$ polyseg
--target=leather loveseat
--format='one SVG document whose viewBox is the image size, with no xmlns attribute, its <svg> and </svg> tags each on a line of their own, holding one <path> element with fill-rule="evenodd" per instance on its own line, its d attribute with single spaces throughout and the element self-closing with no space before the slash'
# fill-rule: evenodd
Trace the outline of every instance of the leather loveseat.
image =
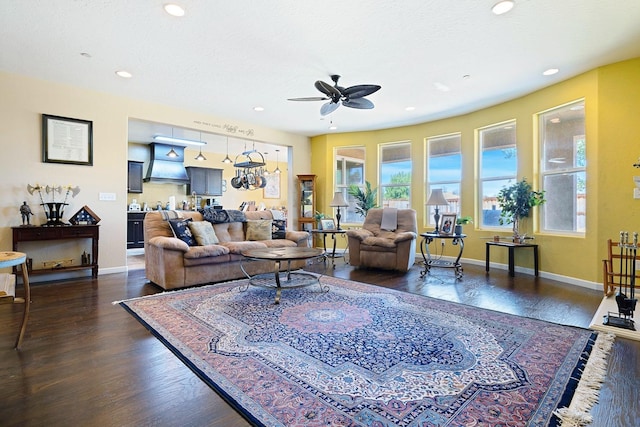
<svg viewBox="0 0 640 427">
<path fill-rule="evenodd" d="M 170 216 L 179 222 L 192 222 L 199 226 L 208 224 L 202 223 L 211 211 L 153 211 L 146 214 L 144 220 L 145 275 L 150 281 L 167 290 L 246 277 L 239 265 L 244 259 L 242 251 L 255 248 L 308 247 L 309 235 L 306 231 L 292 231 L 272 226 L 276 223 L 270 210 L 245 212 L 234 211 L 218 211 L 212 215 L 233 214 L 223 218 L 210 218 L 217 243 L 200 245 L 196 242 L 191 245 L 177 237 L 169 223 Z M 269 261 L 245 261 L 243 265 L 250 275 L 271 272 L 274 268 L 274 263 Z M 251 232 L 256 224 L 263 228 L 268 227 L 270 234 Z M 305 265 L 305 260 L 292 263 L 292 268 L 299 268 Z"/>
</svg>

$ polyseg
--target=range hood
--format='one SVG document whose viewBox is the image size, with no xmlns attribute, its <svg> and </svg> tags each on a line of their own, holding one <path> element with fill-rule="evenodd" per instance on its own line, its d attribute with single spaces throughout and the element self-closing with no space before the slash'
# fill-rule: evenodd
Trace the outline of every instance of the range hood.
<svg viewBox="0 0 640 427">
<path fill-rule="evenodd" d="M 185 184 L 190 181 L 184 166 L 184 147 L 180 146 L 175 146 L 157 143 L 150 143 L 150 163 L 144 182 L 159 183 Z M 177 157 L 168 157 L 167 153 L 172 150 L 177 153 Z"/>
</svg>

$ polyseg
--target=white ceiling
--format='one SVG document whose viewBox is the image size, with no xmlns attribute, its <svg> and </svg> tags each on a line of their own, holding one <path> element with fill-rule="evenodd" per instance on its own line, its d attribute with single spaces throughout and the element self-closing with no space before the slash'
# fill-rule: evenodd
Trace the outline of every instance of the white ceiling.
<svg viewBox="0 0 640 427">
<path fill-rule="evenodd" d="M 489 11 L 496 0 L 318 0 L 228 1 L 176 0 L 187 10 L 184 18 L 171 17 L 162 10 L 163 0 L 0 0 L 0 70 L 46 79 L 260 125 L 308 136 L 328 133 L 331 120 L 341 132 L 378 129 L 413 124 L 456 115 L 506 101 L 605 64 L 640 56 L 640 0 L 517 0 L 513 10 L 499 17 Z M 313 87 L 316 79 L 331 83 L 330 74 L 341 74 L 341 85 L 378 84 L 383 89 L 368 97 L 377 106 L 372 110 L 356 110 L 342 106 L 328 117 L 320 117 L 321 102 L 291 102 L 286 98 L 322 95 Z M 134 74 L 130 80 L 115 76 L 115 70 L 124 69 Z M 548 78 L 541 71 L 553 67 L 561 72 Z M 252 111 L 258 105 L 266 109 L 262 112 Z"/>
</svg>

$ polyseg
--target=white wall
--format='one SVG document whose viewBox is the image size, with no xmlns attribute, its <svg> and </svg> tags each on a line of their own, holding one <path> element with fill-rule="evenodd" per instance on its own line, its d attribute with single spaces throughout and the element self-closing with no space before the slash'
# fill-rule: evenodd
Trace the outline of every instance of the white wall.
<svg viewBox="0 0 640 427">
<path fill-rule="evenodd" d="M 307 137 L 191 111 L 180 110 L 167 106 L 114 96 L 85 89 L 0 72 L 0 146 L 3 151 L 1 174 L 2 184 L 0 203 L 0 250 L 12 250 L 12 227 L 22 224 L 19 207 L 26 200 L 35 214 L 31 223 L 40 224 L 47 222 L 37 194 L 29 195 L 26 185 L 77 185 L 82 189 L 75 198 L 71 199 L 64 216 L 65 221 L 85 204 L 100 217 L 100 274 L 124 271 L 126 264 L 126 219 L 127 197 L 128 119 L 133 118 L 171 124 L 211 132 L 213 127 L 226 124 L 242 129 L 254 129 L 253 138 L 257 140 L 291 147 L 289 169 L 286 177 L 288 181 L 288 207 L 290 212 L 295 212 L 295 175 L 310 172 L 310 143 Z M 42 163 L 41 114 L 47 114 L 93 121 L 93 166 L 86 166 Z M 99 193 L 115 193 L 116 201 L 99 201 Z M 62 254 L 54 248 L 45 254 L 37 253 L 38 257 L 58 257 Z M 74 257 L 80 257 L 76 249 L 69 249 Z M 49 276 L 40 276 L 36 280 L 51 280 Z M 37 251 L 29 245 L 29 251 Z"/>
</svg>

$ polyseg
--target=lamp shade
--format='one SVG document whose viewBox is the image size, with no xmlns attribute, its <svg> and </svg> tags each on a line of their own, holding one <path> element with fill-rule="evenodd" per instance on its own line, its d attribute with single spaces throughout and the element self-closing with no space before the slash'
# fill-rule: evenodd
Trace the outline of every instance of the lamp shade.
<svg viewBox="0 0 640 427">
<path fill-rule="evenodd" d="M 344 207 L 348 206 L 348 204 L 344 198 L 343 193 L 341 192 L 335 192 L 333 199 L 330 204 L 329 206 L 332 207 Z"/>
<path fill-rule="evenodd" d="M 444 196 L 442 189 L 433 189 L 426 204 L 428 206 L 448 206 L 448 203 Z"/>
</svg>

